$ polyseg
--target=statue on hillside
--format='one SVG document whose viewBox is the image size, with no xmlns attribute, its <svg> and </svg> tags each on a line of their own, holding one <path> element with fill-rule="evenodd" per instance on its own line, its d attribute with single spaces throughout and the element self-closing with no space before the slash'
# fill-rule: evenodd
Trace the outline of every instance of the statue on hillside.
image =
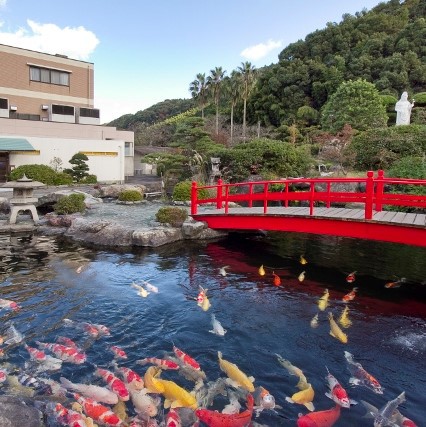
<svg viewBox="0 0 426 427">
<path fill-rule="evenodd" d="M 411 111 L 414 105 L 414 98 L 412 103 L 411 104 L 408 100 L 408 94 L 405 90 L 401 96 L 400 100 L 395 104 L 395 110 L 397 113 L 396 121 L 396 125 L 409 125 L 410 121 Z"/>
</svg>

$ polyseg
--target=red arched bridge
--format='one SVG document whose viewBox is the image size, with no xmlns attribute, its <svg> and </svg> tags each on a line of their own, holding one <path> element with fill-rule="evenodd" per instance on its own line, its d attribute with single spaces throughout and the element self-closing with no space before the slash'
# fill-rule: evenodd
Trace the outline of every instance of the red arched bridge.
<svg viewBox="0 0 426 427">
<path fill-rule="evenodd" d="M 206 222 L 210 228 L 228 230 L 273 230 L 333 235 L 383 241 L 426 247 L 426 180 L 387 178 L 380 169 L 376 175 L 368 170 L 366 178 L 301 178 L 228 184 L 219 180 L 217 184 L 199 187 L 193 181 L 191 195 L 191 216 L 196 220 Z"/>
</svg>

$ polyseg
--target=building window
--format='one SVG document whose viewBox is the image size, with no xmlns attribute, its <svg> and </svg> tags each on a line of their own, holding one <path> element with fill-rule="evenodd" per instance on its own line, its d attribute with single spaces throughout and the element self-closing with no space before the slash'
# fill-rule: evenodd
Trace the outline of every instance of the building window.
<svg viewBox="0 0 426 427">
<path fill-rule="evenodd" d="M 0 98 L 0 109 L 8 109 L 8 99 L 4 98 Z"/>
<path fill-rule="evenodd" d="M 73 116 L 74 114 L 74 107 L 65 105 L 52 104 L 52 114 L 65 115 L 69 115 Z"/>
<path fill-rule="evenodd" d="M 125 142 L 125 156 L 132 156 L 132 143 L 130 142 Z"/>
<path fill-rule="evenodd" d="M 54 84 L 58 85 L 69 86 L 69 80 L 70 73 L 67 72 L 38 67 L 30 66 L 30 80 L 33 81 L 38 81 L 38 82 Z"/>
<path fill-rule="evenodd" d="M 80 108 L 80 116 L 83 117 L 96 118 L 100 118 L 100 116 L 99 109 L 95 109 L 85 108 L 81 107 L 83 108 Z"/>
</svg>

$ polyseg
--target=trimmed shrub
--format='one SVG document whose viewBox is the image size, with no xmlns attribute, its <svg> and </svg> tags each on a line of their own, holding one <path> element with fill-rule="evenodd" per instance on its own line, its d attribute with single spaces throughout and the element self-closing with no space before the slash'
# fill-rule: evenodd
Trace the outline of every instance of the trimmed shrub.
<svg viewBox="0 0 426 427">
<path fill-rule="evenodd" d="M 80 179 L 79 183 L 84 184 L 96 184 L 97 182 L 97 176 L 92 174 L 88 175 L 81 180 Z"/>
<path fill-rule="evenodd" d="M 137 202 L 142 200 L 142 195 L 139 191 L 135 190 L 124 190 L 118 195 L 118 199 L 119 201 L 132 202 Z"/>
<path fill-rule="evenodd" d="M 175 207 L 161 207 L 156 214 L 156 220 L 161 223 L 165 224 L 169 224 L 175 227 L 180 227 L 185 220 L 188 216 L 188 213 L 186 209 Z"/>
<path fill-rule="evenodd" d="M 72 185 L 73 183 L 73 177 L 63 172 L 57 172 L 55 177 L 54 178 L 54 185 Z"/>
<path fill-rule="evenodd" d="M 191 195 L 192 181 L 183 181 L 176 184 L 174 188 L 172 198 L 176 201 L 187 201 L 191 200 Z M 209 191 L 206 189 L 198 190 L 198 199 L 204 199 L 209 198 Z M 197 182 L 197 186 L 203 186 L 203 184 Z"/>
<path fill-rule="evenodd" d="M 58 185 L 64 181 L 70 180 L 66 178 L 63 173 L 59 173 L 55 171 L 50 166 L 44 165 L 33 164 L 31 165 L 23 165 L 16 168 L 10 173 L 9 178 L 11 180 L 17 180 L 22 178 L 25 174 L 27 178 L 37 181 L 41 182 L 47 185 Z"/>
<path fill-rule="evenodd" d="M 86 207 L 84 202 L 85 198 L 84 194 L 75 193 L 68 196 L 65 196 L 59 199 L 57 203 L 54 206 L 54 210 L 57 214 L 62 215 L 70 214 L 80 212 L 84 212 Z"/>
</svg>

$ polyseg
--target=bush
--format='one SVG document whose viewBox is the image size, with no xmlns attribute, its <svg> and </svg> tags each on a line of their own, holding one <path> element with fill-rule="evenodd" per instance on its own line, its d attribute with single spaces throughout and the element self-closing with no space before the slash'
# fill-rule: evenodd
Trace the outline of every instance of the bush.
<svg viewBox="0 0 426 427">
<path fill-rule="evenodd" d="M 96 184 L 97 182 L 97 176 L 92 174 L 90 174 L 83 178 L 79 183 L 84 184 Z"/>
<path fill-rule="evenodd" d="M 11 180 L 17 180 L 22 178 L 25 174 L 27 178 L 37 181 L 41 182 L 47 185 L 57 185 L 62 184 L 62 181 L 66 181 L 65 184 L 67 184 L 69 180 L 68 175 L 61 173 L 55 172 L 51 167 L 44 165 L 33 164 L 31 165 L 23 165 L 16 168 L 10 173 L 9 178 Z"/>
<path fill-rule="evenodd" d="M 69 174 L 62 172 L 57 172 L 55 177 L 54 178 L 54 185 L 72 185 L 73 183 L 73 178 Z"/>
<path fill-rule="evenodd" d="M 119 194 L 118 199 L 119 201 L 132 202 L 137 202 L 142 200 L 142 195 L 139 191 L 135 190 L 124 190 Z"/>
<path fill-rule="evenodd" d="M 68 196 L 65 196 L 58 200 L 58 202 L 54 206 L 54 210 L 57 214 L 62 215 L 70 214 L 80 212 L 84 212 L 85 208 L 85 204 L 84 202 L 85 198 L 84 194 L 75 193 Z"/>
<path fill-rule="evenodd" d="M 165 224 L 169 224 L 175 227 L 180 227 L 185 220 L 188 216 L 188 212 L 185 209 L 176 207 L 161 207 L 156 214 L 156 220 L 161 223 Z"/>
<path fill-rule="evenodd" d="M 191 195 L 192 181 L 183 181 L 176 184 L 173 191 L 173 200 L 178 201 L 187 201 L 191 200 Z M 204 199 L 209 198 L 209 191 L 206 189 L 198 190 L 198 199 Z M 203 184 L 197 182 L 197 186 L 203 186 Z"/>
</svg>

